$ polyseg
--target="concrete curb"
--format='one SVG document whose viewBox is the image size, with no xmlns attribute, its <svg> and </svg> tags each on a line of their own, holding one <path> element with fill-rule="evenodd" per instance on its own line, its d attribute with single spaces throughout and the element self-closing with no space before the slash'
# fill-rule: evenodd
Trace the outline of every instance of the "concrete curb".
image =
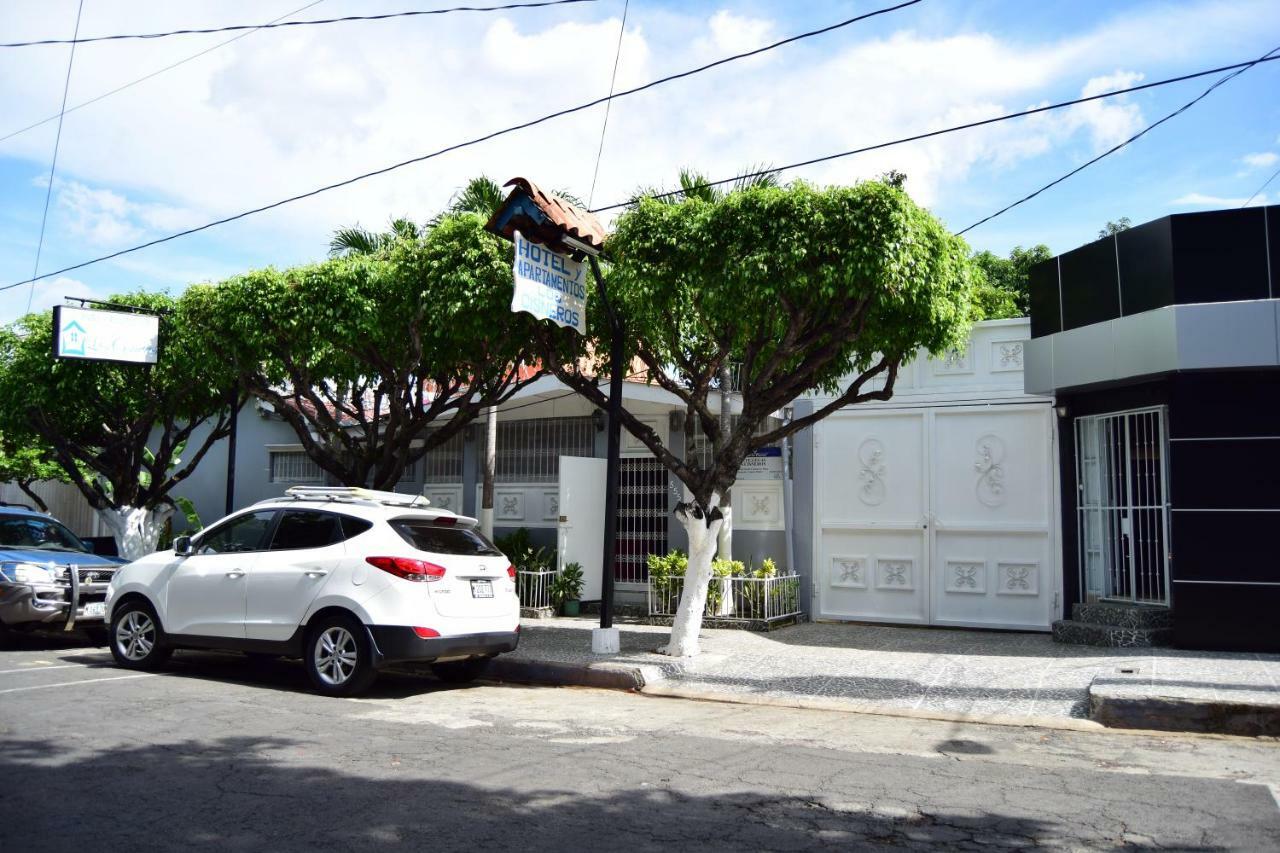
<svg viewBox="0 0 1280 853">
<path fill-rule="evenodd" d="M 484 676 L 486 680 L 515 682 L 551 686 L 574 686 L 639 691 L 662 682 L 667 676 L 660 667 L 648 665 L 632 665 L 616 663 L 570 663 L 506 657 L 498 657 L 492 661 Z"/>
<path fill-rule="evenodd" d="M 1109 689 L 1105 687 L 1091 686 L 1089 700 L 1091 718 L 1112 729 L 1140 729 L 1260 737 L 1280 737 L 1280 704 L 1224 701 L 1173 696 L 1135 695 L 1132 689 Z"/>
</svg>

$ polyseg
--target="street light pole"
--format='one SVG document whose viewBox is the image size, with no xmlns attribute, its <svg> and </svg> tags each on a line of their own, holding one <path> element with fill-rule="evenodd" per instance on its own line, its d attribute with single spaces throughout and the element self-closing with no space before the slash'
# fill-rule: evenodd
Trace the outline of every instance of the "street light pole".
<svg viewBox="0 0 1280 853">
<path fill-rule="evenodd" d="M 600 612 L 600 629 L 593 632 L 593 651 L 599 653 L 615 653 L 619 651 L 620 641 L 617 629 L 613 627 L 617 526 L 617 511 L 620 470 L 620 447 L 621 413 L 624 371 L 623 332 L 622 326 L 608 298 L 606 285 L 595 255 L 589 255 L 588 260 L 609 320 L 610 334 L 610 383 L 608 407 L 608 421 L 605 499 L 605 523 L 602 566 L 602 596 Z"/>
</svg>

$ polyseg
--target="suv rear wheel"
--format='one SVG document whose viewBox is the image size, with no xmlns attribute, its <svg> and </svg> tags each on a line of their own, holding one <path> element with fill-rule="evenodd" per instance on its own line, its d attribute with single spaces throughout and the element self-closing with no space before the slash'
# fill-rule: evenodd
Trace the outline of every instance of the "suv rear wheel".
<svg viewBox="0 0 1280 853">
<path fill-rule="evenodd" d="M 171 656 L 172 650 L 164 644 L 158 618 L 149 604 L 135 599 L 121 604 L 113 613 L 109 641 L 110 649 L 117 664 L 128 669 L 151 671 L 160 668 Z"/>
<path fill-rule="evenodd" d="M 321 693 L 334 696 L 351 696 L 364 692 L 376 678 L 377 673 L 373 666 L 371 645 L 366 630 L 356 619 L 341 613 L 322 617 L 311 626 L 307 636 L 304 659 L 306 670 L 315 688 Z"/>
<path fill-rule="evenodd" d="M 450 683 L 466 683 L 474 680 L 481 676 L 488 667 L 491 657 L 480 657 L 432 664 L 431 667 L 433 674 L 442 681 Z"/>
</svg>

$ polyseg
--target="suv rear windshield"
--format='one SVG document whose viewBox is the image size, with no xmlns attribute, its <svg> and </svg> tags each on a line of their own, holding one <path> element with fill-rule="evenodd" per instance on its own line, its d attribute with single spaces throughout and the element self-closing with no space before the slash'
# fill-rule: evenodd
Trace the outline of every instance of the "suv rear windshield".
<svg viewBox="0 0 1280 853">
<path fill-rule="evenodd" d="M 402 520 L 392 520 L 389 525 L 409 544 L 419 550 L 438 554 L 472 556 L 501 556 L 501 552 L 478 531 L 470 528 L 440 525 L 426 520 Z"/>
</svg>

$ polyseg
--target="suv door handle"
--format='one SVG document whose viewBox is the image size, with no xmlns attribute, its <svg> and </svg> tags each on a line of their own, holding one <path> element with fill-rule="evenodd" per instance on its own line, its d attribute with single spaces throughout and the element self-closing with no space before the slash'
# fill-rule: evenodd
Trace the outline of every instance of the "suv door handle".
<svg viewBox="0 0 1280 853">
<path fill-rule="evenodd" d="M 239 578 L 244 576 L 246 573 L 242 570 L 233 570 L 226 572 L 226 576 L 230 578 Z"/>
<path fill-rule="evenodd" d="M 303 573 L 308 577 L 317 578 L 327 575 L 327 572 L 322 570 L 308 570 Z"/>
</svg>

